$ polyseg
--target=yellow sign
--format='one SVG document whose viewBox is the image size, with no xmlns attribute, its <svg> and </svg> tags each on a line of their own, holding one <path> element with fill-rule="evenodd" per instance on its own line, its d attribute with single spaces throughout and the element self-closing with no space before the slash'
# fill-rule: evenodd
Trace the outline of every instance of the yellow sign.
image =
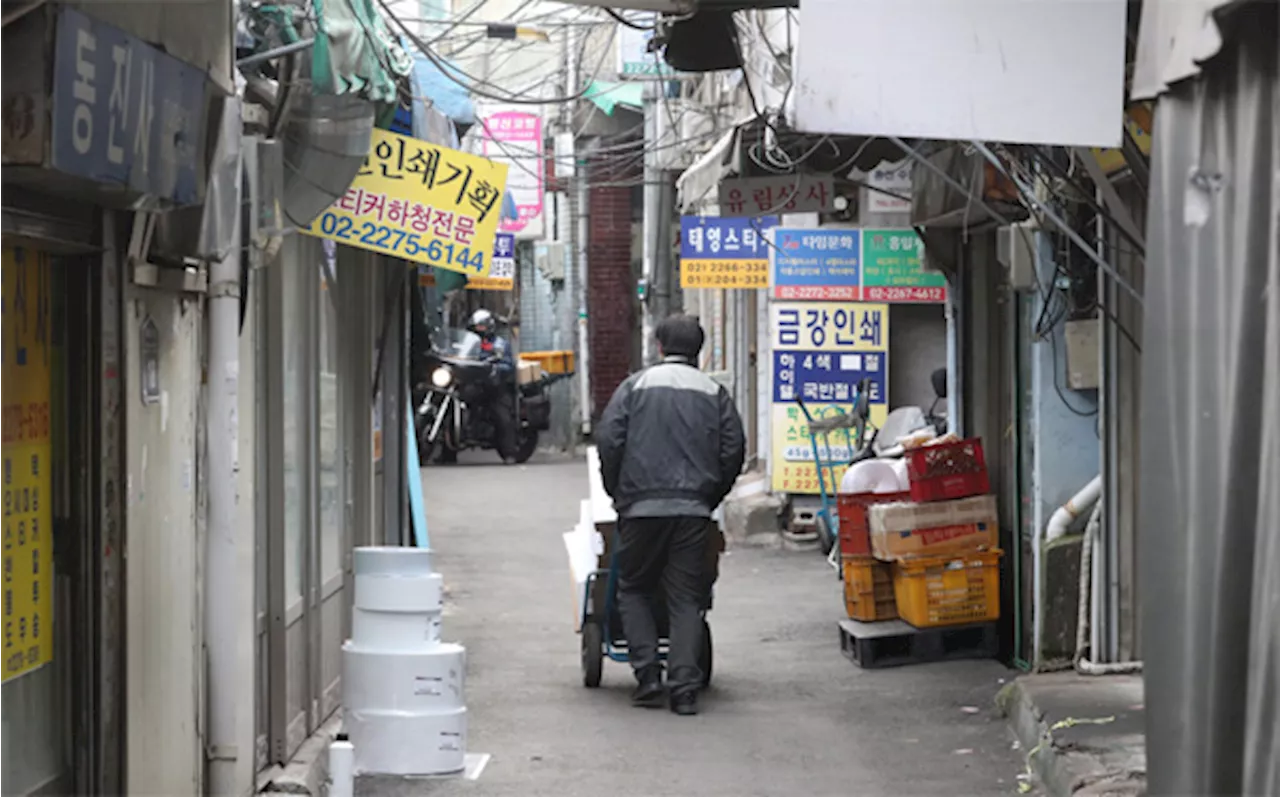
<svg viewBox="0 0 1280 797">
<path fill-rule="evenodd" d="M 817 494 L 820 488 L 806 416 L 796 400 L 801 399 L 815 420 L 850 413 L 858 384 L 863 379 L 870 380 L 870 422 L 877 427 L 883 424 L 888 412 L 888 304 L 795 301 L 771 303 L 770 312 L 772 371 L 771 451 L 773 491 L 796 494 Z M 823 462 L 849 462 L 859 441 L 838 429 L 827 436 L 828 449 L 821 433 L 818 437 L 818 453 Z M 828 493 L 837 484 L 846 466 L 824 472 Z"/>
<path fill-rule="evenodd" d="M 304 232 L 341 243 L 473 276 L 489 276 L 507 176 L 508 165 L 382 130 L 374 130 L 370 154 L 345 196 L 321 213 Z"/>
<path fill-rule="evenodd" d="M 1140 102 L 1127 107 L 1125 115 L 1125 126 L 1140 150 L 1145 155 L 1150 155 L 1152 126 L 1152 111 L 1150 103 Z M 1121 149 L 1106 149 L 1094 148 L 1093 152 L 1104 171 L 1109 174 L 1118 171 L 1127 165 L 1124 159 Z"/>
<path fill-rule="evenodd" d="M 769 278 L 769 260 L 747 259 L 682 259 L 680 263 L 681 288 L 720 288 L 727 289 L 750 288 L 764 288 L 768 286 Z"/>
<path fill-rule="evenodd" d="M 2 371 L 3 420 L 3 682 L 48 664 L 53 657 L 51 464 L 50 271 L 47 255 L 24 248 L 3 248 L 3 293 L 0 302 L 3 332 Z"/>
</svg>

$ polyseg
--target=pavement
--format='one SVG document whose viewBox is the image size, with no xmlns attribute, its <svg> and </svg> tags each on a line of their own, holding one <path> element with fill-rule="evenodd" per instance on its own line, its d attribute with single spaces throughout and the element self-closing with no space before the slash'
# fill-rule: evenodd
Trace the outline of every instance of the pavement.
<svg viewBox="0 0 1280 797">
<path fill-rule="evenodd" d="M 731 797 L 758 795 L 887 795 L 1015 795 L 1023 761 L 994 705 L 995 695 L 1013 675 L 995 661 L 967 661 L 868 671 L 857 668 L 841 655 L 836 622 L 843 616 L 839 582 L 818 553 L 738 547 L 725 554 L 710 622 L 715 642 L 714 685 L 702 698 L 702 714 L 692 718 L 631 708 L 627 699 L 634 682 L 625 666 L 606 661 L 603 686 L 593 691 L 582 687 L 571 580 L 561 535 L 575 524 L 588 489 L 584 461 L 541 457 L 523 467 L 490 467 L 488 457 L 423 471 L 432 548 L 447 588 L 443 638 L 468 646 L 469 752 L 491 755 L 477 779 L 360 778 L 356 792 L 362 795 L 483 795 L 497 797 L 616 795 Z"/>
<path fill-rule="evenodd" d="M 1070 671 L 1022 676 L 1003 690 L 997 700 L 1028 758 L 1028 765 L 1045 792 L 1053 797 L 1136 797 L 1145 793 L 1146 775 L 1143 680 L 1141 675 L 1084 676 Z"/>
</svg>

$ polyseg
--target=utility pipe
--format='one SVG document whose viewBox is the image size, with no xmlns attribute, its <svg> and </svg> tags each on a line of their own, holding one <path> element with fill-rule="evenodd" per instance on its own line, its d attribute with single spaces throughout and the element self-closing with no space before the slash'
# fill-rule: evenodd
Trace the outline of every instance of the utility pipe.
<svg viewBox="0 0 1280 797">
<path fill-rule="evenodd" d="M 283 56 L 295 53 L 312 47 L 315 42 L 315 38 L 305 38 L 276 48 L 250 55 L 238 60 L 235 65 L 239 68 L 244 68 L 256 65 Z"/>
<path fill-rule="evenodd" d="M 1095 477 L 1089 482 L 1074 496 L 1056 510 L 1051 517 L 1046 527 L 1046 540 L 1051 543 L 1065 535 L 1073 522 L 1082 514 L 1090 509 L 1100 499 L 1102 488 L 1102 476 Z"/>
<path fill-rule="evenodd" d="M 1092 564 L 1092 550 L 1095 540 L 1100 533 L 1103 502 L 1098 500 L 1087 525 L 1081 550 L 1076 647 L 1073 663 L 1076 671 L 1084 675 L 1102 675 L 1138 673 L 1144 669 L 1141 661 L 1110 663 L 1094 662 L 1088 658 L 1085 651 L 1094 652 L 1090 640 L 1090 617 L 1093 613 L 1094 593 L 1092 583 L 1094 576 Z"/>
<path fill-rule="evenodd" d="M 217 205 L 233 209 L 230 221 L 231 233 L 225 255 L 209 265 L 206 439 L 208 468 L 206 473 L 207 507 L 204 606 L 205 646 L 208 665 L 207 704 L 208 793 L 212 795 L 239 795 L 251 789 L 252 768 L 245 767 L 250 782 L 237 783 L 237 771 L 254 755 L 251 736 L 246 747 L 238 746 L 237 725 L 244 690 L 240 659 L 251 650 L 253 627 L 251 596 L 253 584 L 253 567 L 245 571 L 240 554 L 253 551 L 253 527 L 237 523 L 237 467 L 241 249 L 241 201 L 242 165 L 240 100 L 233 98 L 226 101 L 214 175 L 219 192 L 211 192 L 210 201 L 223 200 L 222 192 L 232 195 L 230 201 L 218 201 Z"/>
</svg>

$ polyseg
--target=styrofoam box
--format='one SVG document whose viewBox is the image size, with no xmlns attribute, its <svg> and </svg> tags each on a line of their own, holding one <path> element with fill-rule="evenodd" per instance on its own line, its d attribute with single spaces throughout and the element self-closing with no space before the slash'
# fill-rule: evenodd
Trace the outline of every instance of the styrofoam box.
<svg viewBox="0 0 1280 797">
<path fill-rule="evenodd" d="M 343 704 L 357 710 L 393 711 L 409 713 L 428 713 L 465 707 L 465 648 L 455 644 L 440 644 L 417 651 L 390 651 L 366 649 L 349 642 L 342 648 Z"/>
<path fill-rule="evenodd" d="M 355 749 L 355 771 L 359 774 L 430 775 L 456 773 L 464 769 L 467 731 L 467 712 L 465 708 L 429 714 L 413 714 L 357 710 L 347 706 L 345 712 L 344 726 Z"/>
<path fill-rule="evenodd" d="M 390 575 L 377 574 L 355 574 L 354 605 L 367 611 L 422 613 L 432 613 L 441 611 L 443 596 L 443 578 L 438 574 Z"/>
<path fill-rule="evenodd" d="M 384 650 L 413 650 L 440 642 L 442 622 L 441 612 L 388 612 L 370 611 L 357 607 L 352 610 L 352 642 L 360 648 Z"/>
<path fill-rule="evenodd" d="M 392 546 L 355 547 L 353 557 L 353 571 L 356 575 L 365 574 L 388 575 L 424 575 L 433 573 L 430 549 Z"/>
</svg>

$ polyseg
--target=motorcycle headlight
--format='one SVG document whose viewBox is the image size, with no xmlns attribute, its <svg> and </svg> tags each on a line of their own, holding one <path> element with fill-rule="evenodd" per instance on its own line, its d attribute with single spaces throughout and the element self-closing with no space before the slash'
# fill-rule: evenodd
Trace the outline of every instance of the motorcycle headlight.
<svg viewBox="0 0 1280 797">
<path fill-rule="evenodd" d="M 449 369 L 445 367 L 439 367 L 433 371 L 431 378 L 433 385 L 438 388 L 445 388 L 452 382 L 452 375 Z"/>
</svg>

